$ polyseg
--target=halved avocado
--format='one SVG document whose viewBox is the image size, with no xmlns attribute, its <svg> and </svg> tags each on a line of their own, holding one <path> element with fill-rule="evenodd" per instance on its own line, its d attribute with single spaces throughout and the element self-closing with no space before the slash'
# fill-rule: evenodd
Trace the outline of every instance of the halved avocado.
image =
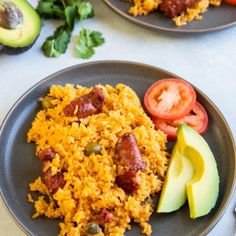
<svg viewBox="0 0 236 236">
<path fill-rule="evenodd" d="M 29 49 L 33 45 L 37 38 L 40 32 L 41 28 L 41 22 L 40 18 L 37 13 L 29 3 L 25 0 L 0 0 L 0 52 L 8 54 L 18 54 L 23 52 Z"/>
</svg>

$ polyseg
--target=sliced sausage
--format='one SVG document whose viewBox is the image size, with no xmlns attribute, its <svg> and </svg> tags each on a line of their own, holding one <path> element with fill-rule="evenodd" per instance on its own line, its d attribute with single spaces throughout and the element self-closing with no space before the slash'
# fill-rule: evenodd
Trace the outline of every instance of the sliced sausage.
<svg viewBox="0 0 236 236">
<path fill-rule="evenodd" d="M 64 177 L 62 172 L 58 172 L 54 175 L 51 174 L 51 169 L 50 169 L 45 172 L 42 172 L 42 174 L 43 180 L 49 191 L 52 194 L 56 193 L 59 188 L 64 188 L 62 187 L 66 184 L 65 183 Z"/>
<path fill-rule="evenodd" d="M 107 223 L 111 222 L 113 219 L 113 215 L 110 211 L 105 208 L 103 208 L 98 217 L 98 219 L 97 219 L 99 224 L 103 226 L 104 225 Z"/>
<path fill-rule="evenodd" d="M 136 172 L 139 170 L 145 170 L 146 167 L 146 163 L 143 161 L 140 150 L 139 150 L 136 139 L 131 133 L 125 133 L 123 136 L 118 139 L 116 146 L 116 150 L 118 157 L 119 163 L 123 166 L 126 171 L 131 171 Z"/>
<path fill-rule="evenodd" d="M 74 100 L 68 105 L 64 108 L 64 112 L 65 116 L 70 117 L 77 116 L 79 119 L 84 118 L 91 115 L 100 113 L 101 112 L 105 101 L 105 97 L 101 89 L 94 87 L 91 92 Z"/>
<path fill-rule="evenodd" d="M 189 8 L 193 7 L 199 0 L 163 0 L 160 5 L 160 10 L 163 11 L 165 16 L 172 18 L 179 15 L 180 14 L 185 11 Z"/>
<path fill-rule="evenodd" d="M 41 151 L 40 151 L 38 155 L 40 160 L 43 162 L 44 161 L 49 161 L 53 159 L 54 158 L 56 153 L 55 152 L 53 148 L 51 147 L 45 149 Z"/>
<path fill-rule="evenodd" d="M 139 186 L 141 183 L 141 178 L 138 176 L 136 172 L 130 171 L 128 171 L 123 174 L 118 176 L 117 175 L 116 181 L 117 185 L 121 188 L 127 193 L 130 194 L 138 190 Z"/>
<path fill-rule="evenodd" d="M 118 139 L 116 146 L 116 150 L 118 157 L 119 164 L 123 166 L 123 170 L 124 170 L 122 174 L 117 176 L 116 181 L 117 185 L 125 191 L 125 192 L 130 194 L 136 191 L 141 183 L 141 178 L 138 176 L 137 171 L 140 170 L 142 171 L 146 169 L 146 163 L 143 161 L 140 150 L 139 150 L 135 136 L 130 133 L 125 133 L 123 136 Z"/>
<path fill-rule="evenodd" d="M 39 152 L 38 156 L 41 161 L 42 165 L 42 178 L 50 193 L 53 194 L 57 192 L 57 191 L 60 187 L 62 188 L 65 184 L 65 182 L 64 177 L 62 172 L 58 172 L 54 175 L 51 174 L 51 168 L 47 169 L 46 171 L 44 170 L 47 163 L 52 161 L 56 154 L 55 150 L 51 147 L 49 147 Z"/>
</svg>

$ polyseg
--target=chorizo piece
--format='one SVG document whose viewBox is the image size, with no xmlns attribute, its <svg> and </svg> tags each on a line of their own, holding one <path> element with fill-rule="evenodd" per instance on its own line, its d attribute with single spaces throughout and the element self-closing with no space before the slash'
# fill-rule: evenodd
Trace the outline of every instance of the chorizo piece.
<svg viewBox="0 0 236 236">
<path fill-rule="evenodd" d="M 127 193 L 130 194 L 136 191 L 141 183 L 141 178 L 138 176 L 137 171 L 140 170 L 142 171 L 146 169 L 146 163 L 143 161 L 140 150 L 139 150 L 136 139 L 133 135 L 129 133 L 125 133 L 123 136 L 118 139 L 116 146 L 116 151 L 118 156 L 118 160 L 121 165 L 123 166 L 124 172 L 120 175 L 117 176 L 116 181 L 117 185 L 121 188 Z"/>
<path fill-rule="evenodd" d="M 62 187 L 66 184 L 65 183 L 64 177 L 62 172 L 58 172 L 54 175 L 51 174 L 51 169 L 50 169 L 45 172 L 42 172 L 42 174 L 43 180 L 49 191 L 52 194 L 56 193 L 59 188 L 64 188 Z"/>
<path fill-rule="evenodd" d="M 199 0 L 163 0 L 160 5 L 160 10 L 163 11 L 165 16 L 172 18 L 176 16 L 177 16 L 183 12 L 187 10 L 187 8 L 190 8 L 196 4 Z"/>
<path fill-rule="evenodd" d="M 91 92 L 74 100 L 64 108 L 64 112 L 65 116 L 70 117 L 76 116 L 80 119 L 95 114 L 97 114 L 102 111 L 102 107 L 103 107 L 105 101 L 105 97 L 101 89 L 94 87 Z"/>
<path fill-rule="evenodd" d="M 38 157 L 39 155 L 39 158 L 42 162 L 52 160 L 54 157 L 56 153 L 55 152 L 53 148 L 52 147 L 48 147 L 50 148 L 47 148 L 39 152 Z"/>
<path fill-rule="evenodd" d="M 52 194 L 56 193 L 58 189 L 63 187 L 65 184 L 65 182 L 64 177 L 62 172 L 58 172 L 54 175 L 51 174 L 51 169 L 44 170 L 48 162 L 52 161 L 55 156 L 56 153 L 52 147 L 49 147 L 39 152 L 39 159 L 41 160 L 42 166 L 42 178 L 50 193 Z"/>
<path fill-rule="evenodd" d="M 132 171 L 129 171 L 125 172 L 121 175 L 117 176 L 116 181 L 117 185 L 121 188 L 127 193 L 130 194 L 138 190 L 139 186 L 141 183 L 141 179 L 137 174 L 137 173 Z"/>
<path fill-rule="evenodd" d="M 113 215 L 110 211 L 105 208 L 104 207 L 98 216 L 98 220 L 97 218 L 99 224 L 103 226 L 107 223 L 111 222 L 113 219 Z"/>
<path fill-rule="evenodd" d="M 120 164 L 123 166 L 126 171 L 131 171 L 136 172 L 139 170 L 145 170 L 146 166 L 146 163 L 143 161 L 140 150 L 139 150 L 136 139 L 131 133 L 125 133 L 123 136 L 118 139 L 116 146 L 116 150 Z"/>
</svg>

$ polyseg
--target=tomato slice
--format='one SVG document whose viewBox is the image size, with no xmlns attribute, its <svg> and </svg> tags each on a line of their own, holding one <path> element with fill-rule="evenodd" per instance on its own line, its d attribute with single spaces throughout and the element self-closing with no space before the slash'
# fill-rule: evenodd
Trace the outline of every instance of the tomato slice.
<svg viewBox="0 0 236 236">
<path fill-rule="evenodd" d="M 195 91 L 191 85 L 185 81 L 181 79 L 171 78 L 163 79 L 156 82 L 148 89 L 144 97 L 144 103 L 147 110 L 154 116 L 160 119 L 167 120 L 173 120 L 178 119 L 183 117 L 189 113 L 193 107 L 196 101 L 196 95 Z"/>
<path fill-rule="evenodd" d="M 155 117 L 153 117 L 153 121 L 157 130 L 158 128 L 168 135 L 167 136 L 168 140 L 175 140 L 176 138 L 176 133 L 177 129 L 180 124 L 184 123 L 188 125 L 198 132 L 199 134 L 203 134 L 207 130 L 208 122 L 208 118 L 207 114 L 205 110 L 200 103 L 196 102 L 193 108 L 190 113 L 185 116 L 185 117 L 171 121 L 167 121 L 159 119 Z"/>
<path fill-rule="evenodd" d="M 236 5 L 236 0 L 226 0 L 224 1 L 232 5 Z"/>
</svg>

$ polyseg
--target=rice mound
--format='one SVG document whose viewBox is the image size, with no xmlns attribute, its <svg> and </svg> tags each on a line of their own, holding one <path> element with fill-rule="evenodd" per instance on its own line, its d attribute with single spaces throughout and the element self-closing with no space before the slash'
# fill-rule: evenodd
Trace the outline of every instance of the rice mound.
<svg viewBox="0 0 236 236">
<path fill-rule="evenodd" d="M 192 7 L 187 9 L 187 11 L 183 12 L 178 16 L 177 16 L 172 19 L 176 26 L 181 26 L 185 25 L 189 22 L 193 21 L 194 20 L 200 20 L 203 18 L 202 14 L 208 10 L 209 6 L 220 6 L 222 1 L 223 0 L 200 0 Z M 126 0 L 133 4 L 133 6 L 129 9 L 129 13 L 134 16 L 145 15 L 146 15 L 158 9 L 158 7 L 162 1 L 163 0 Z"/>
<path fill-rule="evenodd" d="M 166 148 L 166 136 L 163 132 L 155 130 L 153 123 L 143 110 L 139 98 L 133 90 L 124 84 L 118 84 L 114 87 L 107 85 L 97 85 L 103 92 L 106 99 L 105 104 L 101 113 L 87 117 L 78 121 L 76 117 L 66 117 L 62 109 L 74 99 L 90 92 L 91 88 L 66 84 L 65 86 L 53 85 L 50 89 L 48 96 L 53 97 L 53 108 L 40 110 L 37 114 L 27 135 L 27 142 L 36 142 L 36 155 L 45 148 L 52 147 L 57 153 L 50 165 L 52 174 L 63 169 L 66 183 L 63 188 L 59 188 L 52 197 L 40 176 L 29 185 L 30 191 L 35 191 L 40 193 L 38 197 L 29 193 L 28 201 L 34 204 L 35 212 L 33 218 L 44 216 L 54 219 L 59 218 L 64 220 L 60 225 L 60 235 L 86 235 L 85 228 L 87 224 L 95 219 L 98 213 L 104 208 L 110 209 L 113 215 L 113 220 L 105 225 L 102 233 L 96 235 L 106 235 L 115 236 L 124 235 L 125 231 L 131 229 L 131 221 L 139 223 L 142 229 L 142 234 L 151 235 L 151 226 L 147 223 L 153 210 L 153 202 L 149 199 L 161 190 L 168 163 Z M 118 138 L 127 132 L 131 132 L 135 136 L 143 158 L 147 165 L 146 171 L 138 171 L 142 180 L 139 189 L 134 194 L 129 195 L 116 185 L 115 181 L 117 174 L 117 159 L 115 151 L 115 146 Z M 102 148 L 101 153 L 88 156 L 84 155 L 84 147 L 90 142 L 99 144 Z"/>
</svg>

